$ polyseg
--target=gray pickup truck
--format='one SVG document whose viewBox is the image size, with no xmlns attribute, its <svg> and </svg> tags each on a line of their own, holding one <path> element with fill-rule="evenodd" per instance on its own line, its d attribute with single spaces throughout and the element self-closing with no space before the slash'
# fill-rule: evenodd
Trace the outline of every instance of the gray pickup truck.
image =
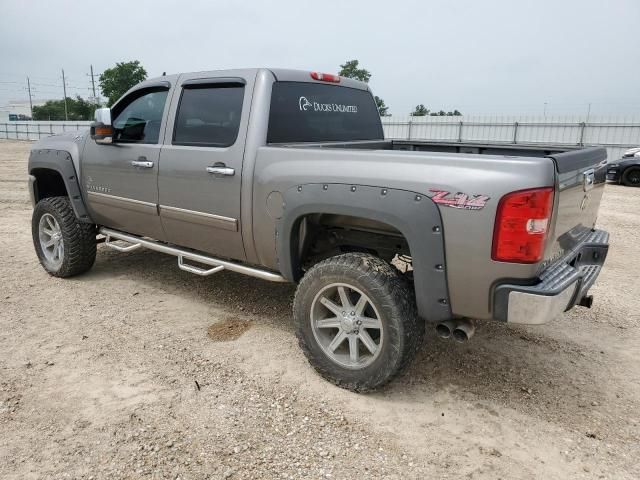
<svg viewBox="0 0 640 480">
<path fill-rule="evenodd" d="M 606 151 L 600 147 L 560 151 L 538 147 L 386 140 L 373 96 L 365 83 L 323 73 L 275 69 L 247 69 L 179 74 L 146 81 L 129 90 L 111 109 L 100 109 L 90 130 L 48 137 L 33 145 L 29 160 L 30 190 L 34 207 L 32 229 L 35 249 L 43 268 L 53 276 L 67 277 L 87 271 L 94 264 L 97 242 L 124 253 L 143 247 L 178 257 L 178 268 L 204 277 L 226 269 L 270 281 L 298 283 L 293 312 L 299 342 L 311 364 L 329 381 L 359 392 L 384 385 L 408 364 L 421 344 L 428 324 L 442 337 L 463 341 L 473 336 L 476 318 L 524 324 L 542 324 L 576 305 L 590 307 L 593 298 L 587 293 L 601 270 L 608 248 L 608 233 L 594 228 L 606 177 Z"/>
</svg>

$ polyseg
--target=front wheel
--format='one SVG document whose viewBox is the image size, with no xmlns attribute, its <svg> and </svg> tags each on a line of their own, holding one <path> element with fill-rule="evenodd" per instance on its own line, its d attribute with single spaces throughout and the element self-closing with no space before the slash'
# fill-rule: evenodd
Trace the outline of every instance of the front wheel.
<svg viewBox="0 0 640 480">
<path fill-rule="evenodd" d="M 636 187 L 640 187 L 640 168 L 634 167 L 627 169 L 624 173 L 622 178 L 622 182 L 625 186 Z"/>
<path fill-rule="evenodd" d="M 43 267 L 49 274 L 59 277 L 69 277 L 85 272 L 91 268 L 95 260 L 96 254 L 95 225 L 82 223 L 77 220 L 68 197 L 46 197 L 37 203 L 32 216 L 32 235 L 35 249 L 40 262 Z"/>
<path fill-rule="evenodd" d="M 299 343 L 310 363 L 323 377 L 341 387 L 360 392 L 376 389 L 390 381 L 409 364 L 422 342 L 424 335 L 424 323 L 418 319 L 413 292 L 406 280 L 402 279 L 391 265 L 372 255 L 359 253 L 350 253 L 329 258 L 313 266 L 300 281 L 294 300 L 294 316 Z"/>
</svg>

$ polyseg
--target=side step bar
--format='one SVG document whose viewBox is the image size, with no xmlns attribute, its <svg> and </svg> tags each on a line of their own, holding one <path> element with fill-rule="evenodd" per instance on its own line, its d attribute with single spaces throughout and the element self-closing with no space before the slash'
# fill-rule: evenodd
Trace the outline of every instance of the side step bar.
<svg viewBox="0 0 640 480">
<path fill-rule="evenodd" d="M 107 228 L 101 227 L 98 232 L 105 236 L 105 245 L 119 252 L 129 252 L 137 249 L 141 247 L 178 257 L 178 265 L 180 269 L 188 272 L 202 276 L 207 276 L 216 273 L 225 269 L 265 280 L 284 283 L 288 282 L 285 278 L 278 274 L 270 271 L 247 266 L 240 264 L 196 253 L 153 240 L 121 232 Z M 202 264 L 211 266 L 211 269 L 204 269 L 184 263 L 185 260 L 190 260 Z M 122 246 L 112 243 L 113 240 L 120 240 L 129 243 L 129 246 Z"/>
</svg>

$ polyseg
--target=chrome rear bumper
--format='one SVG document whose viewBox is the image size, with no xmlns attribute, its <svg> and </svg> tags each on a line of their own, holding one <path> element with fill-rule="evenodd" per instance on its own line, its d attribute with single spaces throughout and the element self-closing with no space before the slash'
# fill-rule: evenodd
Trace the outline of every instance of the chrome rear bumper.
<svg viewBox="0 0 640 480">
<path fill-rule="evenodd" d="M 502 283 L 495 288 L 494 299 L 494 318 L 511 323 L 526 324 L 540 324 L 548 322 L 579 303 L 591 303 L 585 299 L 590 288 L 598 277 L 608 251 L 608 232 L 601 230 L 593 230 L 579 245 L 560 260 L 547 268 L 539 276 L 537 282 L 531 285 L 520 285 L 509 282 Z"/>
</svg>

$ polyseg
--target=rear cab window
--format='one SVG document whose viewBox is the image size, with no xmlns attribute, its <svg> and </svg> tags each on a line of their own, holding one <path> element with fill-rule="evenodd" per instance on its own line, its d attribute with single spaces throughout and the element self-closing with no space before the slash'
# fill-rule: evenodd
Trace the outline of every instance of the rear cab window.
<svg viewBox="0 0 640 480">
<path fill-rule="evenodd" d="M 274 83 L 272 91 L 267 143 L 330 142 L 368 140 L 382 140 L 384 136 L 378 110 L 370 91 L 336 85 L 327 85 L 315 83 L 279 81 Z"/>
</svg>

